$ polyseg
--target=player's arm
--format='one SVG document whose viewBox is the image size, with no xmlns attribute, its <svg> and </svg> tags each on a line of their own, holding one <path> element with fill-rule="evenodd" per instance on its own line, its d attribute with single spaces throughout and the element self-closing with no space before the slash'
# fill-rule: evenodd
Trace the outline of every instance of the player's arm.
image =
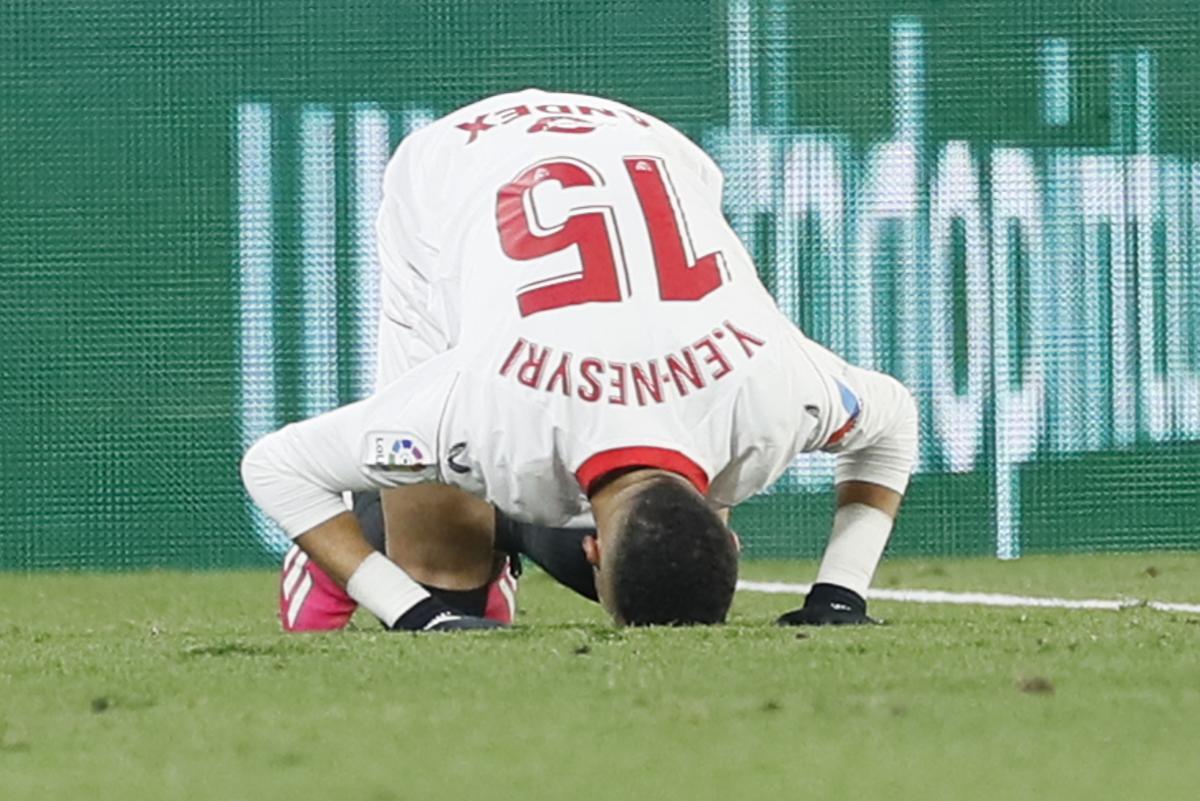
<svg viewBox="0 0 1200 801">
<path fill-rule="evenodd" d="M 358 603 L 372 612 L 389 628 L 407 630 L 440 630 L 482 627 L 491 623 L 455 614 L 366 541 L 354 515 L 347 511 L 341 493 L 430 479 L 433 468 L 411 473 L 373 470 L 364 458 L 368 422 L 377 406 L 388 406 L 388 394 L 404 391 L 394 384 L 379 395 L 287 427 L 266 436 L 253 445 L 242 460 L 242 478 L 252 498 L 287 534 Z"/>
<path fill-rule="evenodd" d="M 837 506 L 831 535 L 815 582 L 802 608 L 781 616 L 779 623 L 792 625 L 872 622 L 866 614 L 865 595 L 888 541 L 917 456 L 918 416 L 916 404 L 910 392 L 897 380 L 884 374 L 850 367 L 845 376 L 859 402 L 858 415 L 844 424 L 850 427 L 828 449 L 837 452 L 836 475 Z"/>
</svg>

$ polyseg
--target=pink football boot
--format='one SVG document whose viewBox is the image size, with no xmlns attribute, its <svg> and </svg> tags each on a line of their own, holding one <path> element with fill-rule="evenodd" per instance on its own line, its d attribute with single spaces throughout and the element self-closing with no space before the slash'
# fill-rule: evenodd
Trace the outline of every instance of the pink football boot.
<svg viewBox="0 0 1200 801">
<path fill-rule="evenodd" d="M 517 611 L 517 595 L 518 581 L 517 574 L 513 572 L 512 557 L 505 557 L 498 577 L 489 585 L 484 617 L 504 625 L 512 625 Z"/>
<path fill-rule="evenodd" d="M 347 626 L 357 607 L 356 602 L 304 553 L 294 544 L 286 554 L 281 575 L 280 608 L 280 620 L 285 631 L 296 632 L 337 630 Z"/>
</svg>

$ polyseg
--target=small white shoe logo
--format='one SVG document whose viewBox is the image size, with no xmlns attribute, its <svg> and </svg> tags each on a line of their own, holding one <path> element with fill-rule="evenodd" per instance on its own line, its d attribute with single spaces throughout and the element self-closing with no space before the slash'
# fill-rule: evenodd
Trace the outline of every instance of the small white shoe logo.
<svg viewBox="0 0 1200 801">
<path fill-rule="evenodd" d="M 451 612 L 442 612 L 437 615 L 425 625 L 424 630 L 429 631 L 434 629 L 438 626 L 442 624 L 454 621 L 461 620 L 461 615 Z"/>
</svg>

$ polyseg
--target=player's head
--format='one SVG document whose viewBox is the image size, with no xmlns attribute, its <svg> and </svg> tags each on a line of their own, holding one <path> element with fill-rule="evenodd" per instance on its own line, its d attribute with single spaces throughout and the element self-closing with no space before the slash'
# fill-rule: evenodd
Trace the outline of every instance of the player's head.
<svg viewBox="0 0 1200 801">
<path fill-rule="evenodd" d="M 737 578 L 738 552 L 737 539 L 707 502 L 690 484 L 673 476 L 660 474 L 637 482 L 622 490 L 599 531 L 599 544 L 594 540 L 586 544 L 588 555 L 597 569 L 596 583 L 601 602 L 617 623 L 625 625 L 680 625 L 724 623 L 731 603 Z"/>
</svg>

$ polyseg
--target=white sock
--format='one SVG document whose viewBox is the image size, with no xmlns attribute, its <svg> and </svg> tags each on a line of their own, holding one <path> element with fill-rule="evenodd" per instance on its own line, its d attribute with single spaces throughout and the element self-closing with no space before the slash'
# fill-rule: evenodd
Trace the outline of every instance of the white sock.
<svg viewBox="0 0 1200 801">
<path fill-rule="evenodd" d="M 833 584 L 847 588 L 864 597 L 889 539 L 893 525 L 893 519 L 881 510 L 865 504 L 855 503 L 838 508 L 835 514 L 832 533 L 821 563 L 816 582 Z"/>
<path fill-rule="evenodd" d="M 429 593 L 398 566 L 381 553 L 374 552 L 363 561 L 349 578 L 346 587 L 347 593 L 362 606 L 369 610 L 387 626 L 392 627 L 399 618 L 421 601 L 430 597 Z"/>
</svg>

